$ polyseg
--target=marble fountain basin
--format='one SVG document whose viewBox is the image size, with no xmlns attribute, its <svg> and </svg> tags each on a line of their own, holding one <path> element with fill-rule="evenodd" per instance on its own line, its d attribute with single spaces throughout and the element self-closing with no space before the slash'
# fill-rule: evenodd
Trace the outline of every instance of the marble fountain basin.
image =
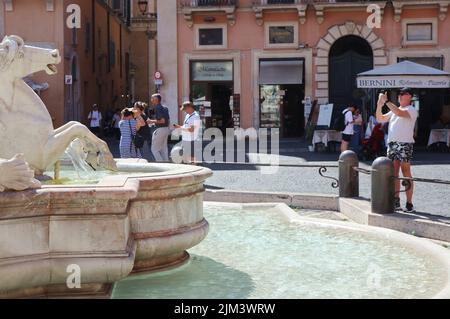
<svg viewBox="0 0 450 319">
<path fill-rule="evenodd" d="M 7 192 L 0 194 L 0 279 L 0 298 L 27 297 L 102 296 L 108 295 L 113 284 L 133 272 L 152 271 L 171 268 L 184 263 L 190 257 L 186 251 L 201 242 L 208 234 L 208 223 L 203 216 L 203 183 L 212 173 L 209 169 L 193 166 L 169 164 L 150 164 L 140 160 L 117 160 L 119 170 L 117 174 L 99 174 L 100 178 L 85 182 L 68 180 L 65 185 L 44 185 L 42 189 L 19 192 Z M 66 174 L 73 176 L 74 172 L 63 166 L 60 177 L 64 180 Z M 77 283 L 74 276 L 78 274 L 79 269 L 79 288 L 68 283 Z"/>
</svg>

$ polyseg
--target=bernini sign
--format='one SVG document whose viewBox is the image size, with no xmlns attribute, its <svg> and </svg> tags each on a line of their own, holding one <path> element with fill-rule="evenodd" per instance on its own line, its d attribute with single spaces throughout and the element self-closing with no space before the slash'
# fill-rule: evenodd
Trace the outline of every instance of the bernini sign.
<svg viewBox="0 0 450 319">
<path fill-rule="evenodd" d="M 399 76 L 397 77 L 391 76 L 383 78 L 384 77 L 361 77 L 357 79 L 357 84 L 358 88 L 399 88 L 403 87 L 420 88 L 450 88 L 450 77 L 423 76 Z"/>
</svg>

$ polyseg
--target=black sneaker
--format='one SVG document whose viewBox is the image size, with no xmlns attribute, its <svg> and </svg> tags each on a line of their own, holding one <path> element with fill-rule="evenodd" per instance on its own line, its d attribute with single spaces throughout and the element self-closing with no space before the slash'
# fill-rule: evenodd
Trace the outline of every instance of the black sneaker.
<svg viewBox="0 0 450 319">
<path fill-rule="evenodd" d="M 416 212 L 412 203 L 406 203 L 406 208 L 405 206 L 404 212 L 411 213 L 412 213 Z"/>
<path fill-rule="evenodd" d="M 394 209 L 396 211 L 401 210 L 400 198 L 395 198 L 395 202 Z"/>
</svg>

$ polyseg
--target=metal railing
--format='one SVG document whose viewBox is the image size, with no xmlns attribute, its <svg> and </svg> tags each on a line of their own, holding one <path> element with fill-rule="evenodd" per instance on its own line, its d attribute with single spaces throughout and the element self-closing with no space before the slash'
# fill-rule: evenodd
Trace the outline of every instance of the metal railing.
<svg viewBox="0 0 450 319">
<path fill-rule="evenodd" d="M 395 177 L 398 179 L 402 181 L 409 182 L 419 182 L 437 184 L 450 185 L 450 181 L 438 179 L 434 179 L 418 178 L 409 178 L 405 177 L 401 178 L 399 177 Z"/>
<path fill-rule="evenodd" d="M 319 169 L 318 171 L 319 175 L 325 178 L 333 181 L 331 187 L 336 189 L 340 186 L 338 178 L 333 177 L 325 175 L 328 171 L 329 168 L 339 168 L 339 165 L 315 165 L 293 164 L 278 163 L 275 165 L 272 163 L 263 163 L 241 162 L 227 162 L 215 161 L 213 162 L 195 162 L 195 164 L 200 165 L 222 164 L 223 165 L 247 166 L 269 167 L 271 166 L 284 167 L 307 168 L 312 168 Z"/>
<path fill-rule="evenodd" d="M 408 192 L 411 188 L 413 182 L 418 182 L 445 185 L 450 185 L 450 180 L 422 178 L 397 177 L 394 173 L 394 166 L 392 161 L 385 157 L 379 157 L 373 163 L 371 169 L 360 168 L 357 155 L 351 151 L 347 151 L 341 154 L 339 161 L 339 170 L 340 196 L 350 198 L 359 197 L 359 173 L 371 175 L 371 206 L 372 212 L 382 214 L 389 214 L 395 212 L 395 198 L 401 192 Z M 400 180 L 405 189 L 395 192 L 395 181 Z"/>
</svg>

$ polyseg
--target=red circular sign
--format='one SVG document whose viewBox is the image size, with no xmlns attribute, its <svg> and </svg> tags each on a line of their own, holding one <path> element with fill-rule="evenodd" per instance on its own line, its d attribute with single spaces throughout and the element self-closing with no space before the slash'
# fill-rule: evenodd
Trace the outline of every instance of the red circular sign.
<svg viewBox="0 0 450 319">
<path fill-rule="evenodd" d="M 162 76 L 161 72 L 157 71 L 156 73 L 155 71 L 154 78 L 157 79 L 161 79 L 162 77 Z"/>
</svg>

